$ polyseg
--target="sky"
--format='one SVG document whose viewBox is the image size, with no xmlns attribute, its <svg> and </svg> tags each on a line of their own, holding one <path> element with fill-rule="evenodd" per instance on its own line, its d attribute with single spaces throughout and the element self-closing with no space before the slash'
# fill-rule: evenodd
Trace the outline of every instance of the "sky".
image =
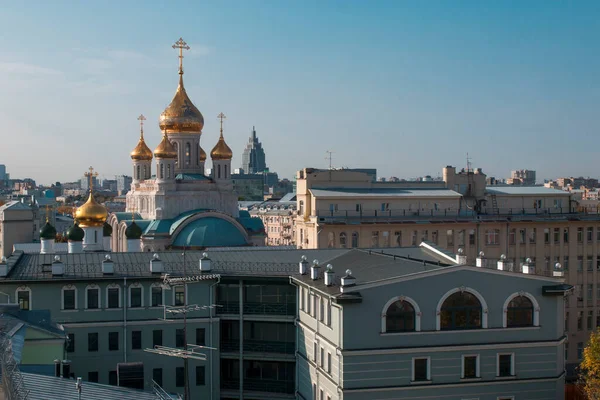
<svg viewBox="0 0 600 400">
<path fill-rule="evenodd" d="M 489 176 L 508 177 L 512 169 L 536 169 L 538 179 L 575 175 L 598 177 L 600 93 L 600 1 L 377 1 L 259 0 L 189 1 L 108 1 L 96 2 L 30 0 L 26 2 L 2 2 L 0 32 L 0 159 L 13 178 L 31 177 L 42 183 L 77 180 L 91 164 L 106 179 L 132 172 L 129 152 L 136 146 L 139 134 L 138 115 L 146 115 L 145 138 L 151 150 L 161 141 L 157 118 L 171 100 L 177 85 L 178 52 L 170 47 L 181 36 L 191 47 L 184 59 L 186 91 L 205 118 L 201 144 L 208 153 L 218 140 L 218 113 L 226 113 L 225 138 L 234 153 L 232 168 L 240 168 L 241 154 L 254 125 L 264 148 L 269 168 L 290 179 L 303 167 L 327 168 L 326 150 L 332 151 L 333 167 L 377 168 L 379 176 L 409 178 L 426 175 L 439 176 L 444 165 L 466 167 L 466 155 Z"/>
</svg>

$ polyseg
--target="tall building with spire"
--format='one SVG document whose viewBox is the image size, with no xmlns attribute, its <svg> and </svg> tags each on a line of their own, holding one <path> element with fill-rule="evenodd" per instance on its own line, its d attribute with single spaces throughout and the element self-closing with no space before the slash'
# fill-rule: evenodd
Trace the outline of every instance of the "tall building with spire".
<svg viewBox="0 0 600 400">
<path fill-rule="evenodd" d="M 176 92 L 171 102 L 159 116 L 159 125 L 162 135 L 153 153 L 146 143 L 143 128 L 145 117 L 140 115 L 140 136 L 137 144 L 131 153 L 133 176 L 131 188 L 126 197 L 126 212 L 111 214 L 107 221 L 113 229 L 111 248 L 115 251 L 128 251 L 131 247 L 128 242 L 131 231 L 130 226 L 134 223 L 141 231 L 140 251 L 157 251 L 174 248 L 191 249 L 202 249 L 208 247 L 243 246 L 264 243 L 264 227 L 259 219 L 251 218 L 247 212 L 239 212 L 231 177 L 231 161 L 233 153 L 225 141 L 223 125 L 226 116 L 222 113 L 217 117 L 220 121 L 220 136 L 210 154 L 212 163 L 211 176 L 205 175 L 206 152 L 201 146 L 205 118 L 189 97 L 184 86 L 183 51 L 190 47 L 180 38 L 173 47 L 179 51 L 179 80 Z"/>
<path fill-rule="evenodd" d="M 242 168 L 245 174 L 263 173 L 267 168 L 265 158 L 265 153 L 261 143 L 257 137 L 255 127 L 253 126 L 251 135 L 242 155 Z"/>
</svg>

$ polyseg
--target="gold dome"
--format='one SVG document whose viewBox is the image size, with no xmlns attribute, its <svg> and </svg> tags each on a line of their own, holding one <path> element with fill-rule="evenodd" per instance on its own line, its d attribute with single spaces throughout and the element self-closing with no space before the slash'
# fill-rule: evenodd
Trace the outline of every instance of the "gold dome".
<svg viewBox="0 0 600 400">
<path fill-rule="evenodd" d="M 204 149 L 200 146 L 199 147 L 199 161 L 201 162 L 205 162 L 207 159 L 207 154 Z"/>
<path fill-rule="evenodd" d="M 153 157 L 152 152 L 146 144 L 143 135 L 143 131 L 141 131 L 140 138 L 137 145 L 130 154 L 131 154 L 132 160 L 147 161 L 151 161 Z"/>
<path fill-rule="evenodd" d="M 191 101 L 186 92 L 183 82 L 183 72 L 180 70 L 179 84 L 174 97 L 169 105 L 160 116 L 159 121 L 160 130 L 170 133 L 200 133 L 204 125 L 204 118 L 200 112 Z"/>
<path fill-rule="evenodd" d="M 77 208 L 74 217 L 79 223 L 79 227 L 99 227 L 103 225 L 107 218 L 108 214 L 107 209 L 96 201 L 91 192 L 90 193 L 88 199 L 85 204 Z"/>
<path fill-rule="evenodd" d="M 170 159 L 177 158 L 177 152 L 175 148 L 168 138 L 166 132 L 164 132 L 162 140 L 154 151 L 154 156 L 157 158 Z"/>
<path fill-rule="evenodd" d="M 233 155 L 230 147 L 226 143 L 223 136 L 222 131 L 218 142 L 212 150 L 211 153 L 211 159 L 216 160 L 231 160 Z"/>
</svg>

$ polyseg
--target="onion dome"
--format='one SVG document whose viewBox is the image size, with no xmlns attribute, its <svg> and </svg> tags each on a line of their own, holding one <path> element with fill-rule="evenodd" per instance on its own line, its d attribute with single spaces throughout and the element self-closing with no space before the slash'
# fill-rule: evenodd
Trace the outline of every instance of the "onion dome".
<svg viewBox="0 0 600 400">
<path fill-rule="evenodd" d="M 168 159 L 172 159 L 177 158 L 177 152 L 175 148 L 168 138 L 165 131 L 162 140 L 154 151 L 154 156 L 157 158 Z"/>
<path fill-rule="evenodd" d="M 72 241 L 79 242 L 83 241 L 84 236 L 85 234 L 83 230 L 76 221 L 73 226 L 68 229 L 66 235 L 68 241 Z"/>
<path fill-rule="evenodd" d="M 41 240 L 42 239 L 48 240 L 52 239 L 55 239 L 56 237 L 57 232 L 55 228 L 50 224 L 48 220 L 47 219 L 45 225 L 41 228 L 39 232 Z"/>
<path fill-rule="evenodd" d="M 81 227 L 99 227 L 103 225 L 107 218 L 108 214 L 107 209 L 96 201 L 91 191 L 88 199 L 85 204 L 80 207 L 78 207 L 75 213 L 75 217 L 79 222 Z"/>
<path fill-rule="evenodd" d="M 212 150 L 211 153 L 211 160 L 231 160 L 233 155 L 231 148 L 227 145 L 224 139 L 222 131 L 218 142 Z"/>
<path fill-rule="evenodd" d="M 199 161 L 201 162 L 205 162 L 207 159 L 207 154 L 204 149 L 200 146 L 199 147 Z"/>
<path fill-rule="evenodd" d="M 183 82 L 183 72 L 180 68 L 180 73 L 179 84 L 175 94 L 171 102 L 159 117 L 159 126 L 161 130 L 170 133 L 200 133 L 204 125 L 204 119 L 201 113 L 191 101 L 186 92 Z"/>
<path fill-rule="evenodd" d="M 142 229 L 134 222 L 136 221 L 132 221 L 130 225 L 126 228 L 125 233 L 127 239 L 131 239 L 132 240 L 136 239 L 140 239 L 142 235 Z"/>
<path fill-rule="evenodd" d="M 106 237 L 110 237 L 112 234 L 113 229 L 111 225 L 106 222 L 105 222 L 103 226 L 103 236 Z"/>
<path fill-rule="evenodd" d="M 144 139 L 143 132 L 141 129 L 140 138 L 137 145 L 130 154 L 132 159 L 132 160 L 145 161 L 151 161 L 153 157 L 152 152 L 146 144 Z"/>
</svg>

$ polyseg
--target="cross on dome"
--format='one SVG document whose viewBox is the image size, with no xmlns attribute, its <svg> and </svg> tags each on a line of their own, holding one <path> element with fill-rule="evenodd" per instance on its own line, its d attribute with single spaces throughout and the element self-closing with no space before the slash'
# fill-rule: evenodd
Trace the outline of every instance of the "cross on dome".
<svg viewBox="0 0 600 400">
<path fill-rule="evenodd" d="M 189 50 L 190 48 L 184 40 L 180 37 L 180 38 L 172 47 L 172 48 L 177 49 L 179 49 L 179 74 L 183 75 L 183 50 Z"/>
</svg>

